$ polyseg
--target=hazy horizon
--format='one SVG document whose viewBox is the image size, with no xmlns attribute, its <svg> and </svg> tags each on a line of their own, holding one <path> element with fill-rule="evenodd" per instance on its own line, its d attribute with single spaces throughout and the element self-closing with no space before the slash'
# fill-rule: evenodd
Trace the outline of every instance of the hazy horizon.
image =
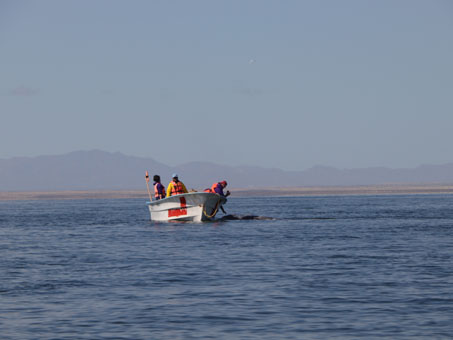
<svg viewBox="0 0 453 340">
<path fill-rule="evenodd" d="M 192 161 L 206 161 L 234 166 L 247 165 L 298 171 L 321 165 L 342 169 L 378 167 L 413 168 L 423 164 L 443 164 L 452 162 L 453 88 L 453 4 L 448 1 L 358 1 L 291 1 L 279 2 L 267 0 L 233 1 L 81 1 L 21 1 L 5 0 L 0 3 L 0 116 L 0 159 L 65 154 L 74 151 L 95 149 L 154 159 L 171 166 Z"/>
<path fill-rule="evenodd" d="M 333 167 L 319 166 L 299 171 L 286 171 L 282 169 L 251 166 L 233 166 L 210 162 L 198 163 L 200 162 L 182 163 L 174 168 L 153 158 L 136 157 L 119 153 L 99 151 L 79 151 L 56 156 L 46 155 L 35 157 L 0 159 L 0 191 L 15 191 L 96 190 L 140 189 L 144 187 L 144 172 L 149 171 L 151 175 L 158 174 L 166 185 L 171 179 L 171 174 L 176 172 L 188 188 L 203 190 L 222 179 L 227 180 L 230 188 L 335 186 L 421 184 L 453 184 L 453 163 L 438 165 L 425 165 L 414 168 L 387 168 L 383 167 L 338 169 Z"/>
<path fill-rule="evenodd" d="M 216 162 L 208 160 L 202 161 L 193 160 L 191 161 L 175 163 L 175 165 L 166 163 L 152 156 L 139 156 L 118 151 L 109 151 L 98 149 L 88 149 L 84 150 L 76 150 L 60 153 L 46 154 L 42 154 L 30 156 L 16 156 L 1 158 L 0 159 L 1 160 L 5 161 L 17 159 L 32 159 L 44 157 L 54 157 L 65 156 L 76 153 L 86 153 L 97 152 L 111 154 L 111 155 L 120 154 L 123 156 L 145 159 L 150 159 L 163 165 L 177 168 L 178 166 L 193 163 L 209 163 L 222 166 L 232 166 L 222 162 Z M 372 167 L 360 167 L 356 168 L 352 167 L 337 167 L 324 164 L 315 164 L 309 167 L 303 169 L 289 170 L 277 167 L 268 167 L 245 163 L 243 164 L 234 165 L 234 167 L 254 167 L 266 169 L 275 169 L 292 172 L 292 171 L 299 172 L 309 170 L 315 168 L 331 168 L 339 170 L 357 170 L 364 169 L 379 168 L 395 170 L 414 169 L 425 166 L 437 166 L 453 164 L 453 160 L 449 162 L 437 163 L 423 163 L 410 167 L 389 167 L 377 165 Z"/>
</svg>

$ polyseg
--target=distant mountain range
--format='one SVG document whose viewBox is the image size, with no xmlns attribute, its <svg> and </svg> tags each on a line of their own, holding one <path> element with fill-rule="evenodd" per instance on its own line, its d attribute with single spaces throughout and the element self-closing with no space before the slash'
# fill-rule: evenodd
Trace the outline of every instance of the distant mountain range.
<svg viewBox="0 0 453 340">
<path fill-rule="evenodd" d="M 158 162 L 153 159 L 129 156 L 122 154 L 94 150 L 92 151 L 77 151 L 62 155 L 0 159 L 0 191 L 49 191 L 72 190 L 136 190 L 145 188 L 144 172 L 148 170 L 151 177 L 155 174 L 160 174 L 164 186 L 168 184 L 172 173 L 177 172 L 187 187 L 199 190 L 209 187 L 214 181 L 227 179 L 230 188 L 251 188 L 305 186 L 340 186 L 402 184 L 453 184 L 453 163 L 441 165 L 423 165 L 415 168 L 395 169 L 380 167 L 353 169 L 339 169 L 331 167 L 318 166 L 302 171 L 286 171 L 279 169 L 248 166 L 229 166 L 205 162 L 192 162 L 173 167 Z"/>
</svg>

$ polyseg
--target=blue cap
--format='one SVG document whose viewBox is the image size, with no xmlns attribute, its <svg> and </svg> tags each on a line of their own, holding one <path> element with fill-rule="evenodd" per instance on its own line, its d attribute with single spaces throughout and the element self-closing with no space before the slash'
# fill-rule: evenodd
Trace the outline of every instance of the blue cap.
<svg viewBox="0 0 453 340">
<path fill-rule="evenodd" d="M 178 174 L 176 173 L 175 172 L 172 176 L 172 178 L 178 178 Z"/>
</svg>

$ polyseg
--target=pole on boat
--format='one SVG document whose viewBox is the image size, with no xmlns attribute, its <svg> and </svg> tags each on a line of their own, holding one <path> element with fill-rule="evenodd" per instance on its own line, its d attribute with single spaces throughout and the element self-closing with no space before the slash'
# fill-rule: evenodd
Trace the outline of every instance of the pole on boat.
<svg viewBox="0 0 453 340">
<path fill-rule="evenodd" d="M 150 201 L 151 203 L 152 199 L 151 194 L 149 186 L 149 175 L 147 170 L 145 173 L 145 177 L 146 181 L 147 189 L 149 195 Z"/>
</svg>

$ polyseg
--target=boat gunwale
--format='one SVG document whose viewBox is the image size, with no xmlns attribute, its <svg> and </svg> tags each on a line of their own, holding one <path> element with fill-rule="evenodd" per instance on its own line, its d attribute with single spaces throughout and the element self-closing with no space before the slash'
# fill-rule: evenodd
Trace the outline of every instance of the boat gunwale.
<svg viewBox="0 0 453 340">
<path fill-rule="evenodd" d="M 200 195 L 207 196 L 216 195 L 220 200 L 224 200 L 225 201 L 220 204 L 225 204 L 227 200 L 226 197 L 220 195 L 215 193 L 203 192 L 189 192 L 191 193 L 186 193 L 175 195 L 170 196 L 165 198 L 153 201 L 149 201 L 145 203 L 150 206 L 161 204 L 168 200 L 169 200 L 175 197 L 186 196 Z"/>
</svg>

